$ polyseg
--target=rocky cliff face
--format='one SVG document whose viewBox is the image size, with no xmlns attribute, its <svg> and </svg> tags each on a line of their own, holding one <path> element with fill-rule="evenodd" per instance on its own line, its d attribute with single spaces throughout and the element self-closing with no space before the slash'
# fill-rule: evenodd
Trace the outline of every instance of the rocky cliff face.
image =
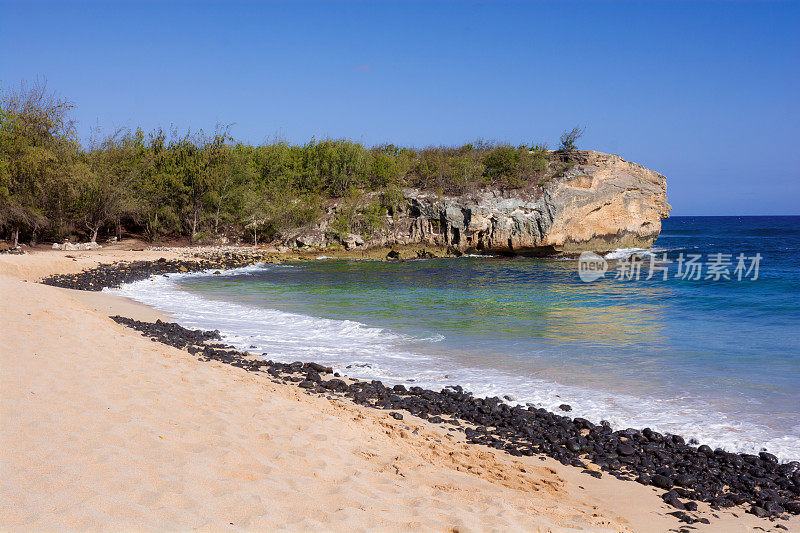
<svg viewBox="0 0 800 533">
<path fill-rule="evenodd" d="M 586 250 L 605 251 L 628 247 L 649 247 L 660 233 L 662 219 L 667 217 L 671 208 L 667 202 L 665 177 L 640 165 L 626 161 L 619 156 L 581 150 L 572 157 L 574 164 L 560 176 L 542 185 L 519 190 L 503 191 L 491 189 L 460 196 L 445 196 L 409 189 L 404 191 L 405 203 L 391 217 L 387 216 L 373 236 L 345 235 L 334 238 L 328 230 L 335 208 L 321 223 L 298 234 L 290 242 L 297 246 L 324 246 L 332 244 L 335 239 L 347 248 L 425 244 L 451 247 L 461 252 L 476 251 L 507 254 L 540 255 Z"/>
</svg>

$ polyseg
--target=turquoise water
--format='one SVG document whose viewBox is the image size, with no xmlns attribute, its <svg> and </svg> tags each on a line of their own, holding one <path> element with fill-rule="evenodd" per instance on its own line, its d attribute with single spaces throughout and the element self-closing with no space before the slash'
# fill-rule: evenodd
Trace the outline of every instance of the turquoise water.
<svg viewBox="0 0 800 533">
<path fill-rule="evenodd" d="M 733 279 L 679 279 L 677 262 L 666 264 L 668 278 L 645 279 L 651 256 L 644 253 L 641 279 L 613 279 L 633 250 L 622 250 L 608 255 L 609 273 L 590 284 L 579 279 L 576 260 L 476 257 L 411 261 L 399 263 L 326 260 L 247 269 L 222 275 L 188 275 L 158 281 L 157 289 L 138 286 L 138 297 L 172 312 L 191 326 L 220 328 L 232 342 L 275 359 L 316 360 L 335 365 L 350 375 L 438 387 L 458 383 L 480 394 L 509 395 L 513 401 L 552 408 L 567 402 L 573 407 L 572 415 L 608 420 L 618 427 L 647 425 L 732 449 L 753 451 L 765 447 L 785 458 L 800 458 L 800 283 L 800 217 L 678 217 L 667 220 L 653 251 L 656 258 L 676 261 L 680 254 L 701 254 L 705 278 L 710 253 L 731 253 L 728 275 Z M 737 281 L 736 256 L 742 252 L 747 268 L 757 252 L 761 257 L 756 280 L 754 270 Z"/>
</svg>

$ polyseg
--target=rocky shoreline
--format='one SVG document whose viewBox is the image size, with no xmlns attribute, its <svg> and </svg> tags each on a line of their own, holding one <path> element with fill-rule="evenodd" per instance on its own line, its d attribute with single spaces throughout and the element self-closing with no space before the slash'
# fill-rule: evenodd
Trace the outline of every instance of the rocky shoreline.
<svg viewBox="0 0 800 533">
<path fill-rule="evenodd" d="M 459 257 L 460 253 L 451 249 L 436 247 L 401 246 L 396 248 L 373 248 L 369 254 L 362 252 L 358 255 L 324 250 L 314 250 L 290 256 L 277 252 L 254 250 L 210 251 L 201 253 L 191 252 L 191 257 L 184 259 L 171 259 L 145 260 L 104 264 L 72 274 L 56 274 L 43 278 L 38 282 L 48 285 L 75 290 L 100 291 L 104 288 L 117 288 L 121 285 L 147 279 L 152 276 L 182 273 L 234 269 L 261 263 L 275 263 L 287 260 L 309 260 L 315 258 L 317 254 L 323 252 L 335 254 L 335 258 L 350 260 L 374 260 L 401 261 L 409 259 L 427 259 L 441 257 Z"/>
<path fill-rule="evenodd" d="M 152 276 L 176 273 L 197 272 L 216 269 L 223 270 L 243 267 L 259 263 L 275 261 L 274 254 L 257 252 L 224 251 L 210 253 L 205 257 L 199 257 L 191 259 L 170 259 L 162 258 L 152 261 L 119 262 L 88 269 L 76 274 L 59 274 L 46 277 L 39 283 L 74 290 L 100 291 L 104 288 L 116 288 L 124 284 L 147 279 Z"/>
<path fill-rule="evenodd" d="M 755 455 L 732 453 L 706 446 L 691 446 L 678 435 L 663 435 L 649 429 L 613 431 L 607 423 L 596 424 L 581 418 L 571 418 L 533 407 L 512 406 L 498 398 L 477 398 L 457 385 L 438 391 L 400 385 L 388 387 L 378 381 L 362 381 L 343 378 L 327 367 L 312 362 L 280 363 L 253 356 L 220 343 L 220 333 L 189 330 L 177 324 L 162 322 L 148 323 L 117 316 L 112 318 L 152 339 L 193 353 L 203 360 L 216 360 L 254 372 L 264 372 L 275 382 L 295 384 L 310 393 L 346 397 L 358 404 L 374 408 L 392 410 L 392 417 L 402 419 L 402 411 L 464 433 L 468 442 L 486 445 L 516 456 L 546 455 L 598 478 L 605 474 L 655 487 L 664 491 L 661 499 L 676 509 L 671 513 L 684 523 L 705 522 L 708 518 L 697 513 L 697 501 L 709 503 L 712 510 L 738 506 L 756 516 L 776 520 L 786 517 L 787 513 L 800 514 L 800 462 L 780 464 L 774 456 L 766 452 Z M 267 260 L 265 254 L 222 252 L 198 259 L 142 261 L 101 266 L 72 275 L 58 275 L 45 278 L 41 283 L 73 289 L 97 291 L 161 274 L 241 267 Z"/>
<path fill-rule="evenodd" d="M 676 509 L 672 514 L 685 523 L 707 523 L 708 518 L 697 514 L 697 501 L 708 502 L 713 510 L 744 505 L 747 512 L 763 518 L 778 519 L 787 513 L 800 514 L 800 465 L 796 462 L 780 464 L 774 456 L 766 452 L 755 455 L 732 453 L 706 446 L 693 447 L 676 435 L 663 435 L 649 429 L 612 431 L 607 424 L 596 425 L 582 418 L 571 419 L 539 408 L 511 406 L 499 398 L 477 398 L 457 385 L 438 391 L 400 385 L 389 387 L 377 380 L 367 381 L 344 378 L 330 368 L 313 362 L 282 363 L 264 359 L 215 341 L 221 341 L 220 332 L 191 330 L 174 323 L 139 321 L 115 315 L 113 320 L 138 331 L 155 341 L 188 351 L 205 361 L 218 361 L 254 372 L 264 372 L 276 383 L 293 384 L 311 393 L 344 397 L 366 407 L 389 410 L 394 418 L 402 421 L 404 411 L 435 424 L 445 424 L 454 430 L 463 431 L 468 442 L 487 445 L 515 456 L 543 454 L 598 478 L 605 474 L 663 489 L 662 499 Z"/>
</svg>

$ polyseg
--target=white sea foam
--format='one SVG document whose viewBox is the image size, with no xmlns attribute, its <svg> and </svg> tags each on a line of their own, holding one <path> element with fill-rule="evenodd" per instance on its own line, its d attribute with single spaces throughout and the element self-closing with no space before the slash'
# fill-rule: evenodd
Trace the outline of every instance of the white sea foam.
<svg viewBox="0 0 800 533">
<path fill-rule="evenodd" d="M 628 258 L 634 255 L 650 255 L 652 251 L 641 248 L 621 248 L 606 254 L 603 257 L 607 260 L 623 260 Z"/>
<path fill-rule="evenodd" d="M 604 257 L 607 260 L 624 260 L 629 258 L 634 255 L 646 257 L 655 256 L 656 260 L 660 259 L 664 253 L 679 249 L 680 248 L 673 248 L 653 247 L 648 249 L 640 248 L 620 248 L 605 254 Z"/>
<path fill-rule="evenodd" d="M 783 460 L 800 459 L 800 428 L 784 432 L 762 425 L 745 423 L 727 416 L 701 400 L 684 398 L 663 399 L 647 398 L 561 384 L 528 376 L 515 375 L 488 367 L 472 367 L 461 364 L 453 354 L 425 355 L 415 348 L 445 339 L 441 335 L 425 338 L 415 338 L 348 320 L 334 320 L 208 299 L 179 289 L 175 281 L 181 277 L 211 275 L 207 272 L 161 276 L 128 284 L 111 292 L 132 298 L 166 312 L 186 327 L 220 331 L 225 342 L 277 361 L 314 361 L 333 366 L 338 371 L 358 379 L 380 379 L 389 384 L 401 383 L 435 389 L 458 384 L 479 396 L 511 396 L 514 404 L 530 404 L 557 412 L 561 403 L 572 406 L 569 416 L 586 418 L 594 422 L 607 419 L 615 429 L 649 427 L 658 431 L 678 434 L 712 446 L 734 451 L 753 453 L 765 448 Z M 246 272 L 295 267 L 287 265 L 260 265 L 224 272 L 216 277 Z"/>
</svg>

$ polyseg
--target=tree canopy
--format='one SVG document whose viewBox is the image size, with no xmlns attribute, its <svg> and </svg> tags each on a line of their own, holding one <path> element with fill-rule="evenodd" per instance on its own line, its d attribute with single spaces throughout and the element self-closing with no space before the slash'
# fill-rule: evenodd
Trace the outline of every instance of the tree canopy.
<svg viewBox="0 0 800 533">
<path fill-rule="evenodd" d="M 255 147 L 232 139 L 229 126 L 219 126 L 211 133 L 166 131 L 118 130 L 82 145 L 78 140 L 70 113 L 74 105 L 39 82 L 4 91 L 0 99 L 0 236 L 16 240 L 83 238 L 95 241 L 101 233 L 120 236 L 126 230 L 153 240 L 181 236 L 197 242 L 223 235 L 253 239 L 274 239 L 321 216 L 331 199 L 342 199 L 346 202 L 373 192 L 378 201 L 370 216 L 390 211 L 403 187 L 414 187 L 443 194 L 460 194 L 489 186 L 510 189 L 540 185 L 564 169 L 564 158 L 540 145 L 520 146 L 481 141 L 457 147 L 437 146 L 418 149 L 387 144 L 370 147 L 345 139 L 315 139 L 298 146 L 279 139 Z M 572 150 L 579 135 L 569 135 L 564 149 Z"/>
</svg>

